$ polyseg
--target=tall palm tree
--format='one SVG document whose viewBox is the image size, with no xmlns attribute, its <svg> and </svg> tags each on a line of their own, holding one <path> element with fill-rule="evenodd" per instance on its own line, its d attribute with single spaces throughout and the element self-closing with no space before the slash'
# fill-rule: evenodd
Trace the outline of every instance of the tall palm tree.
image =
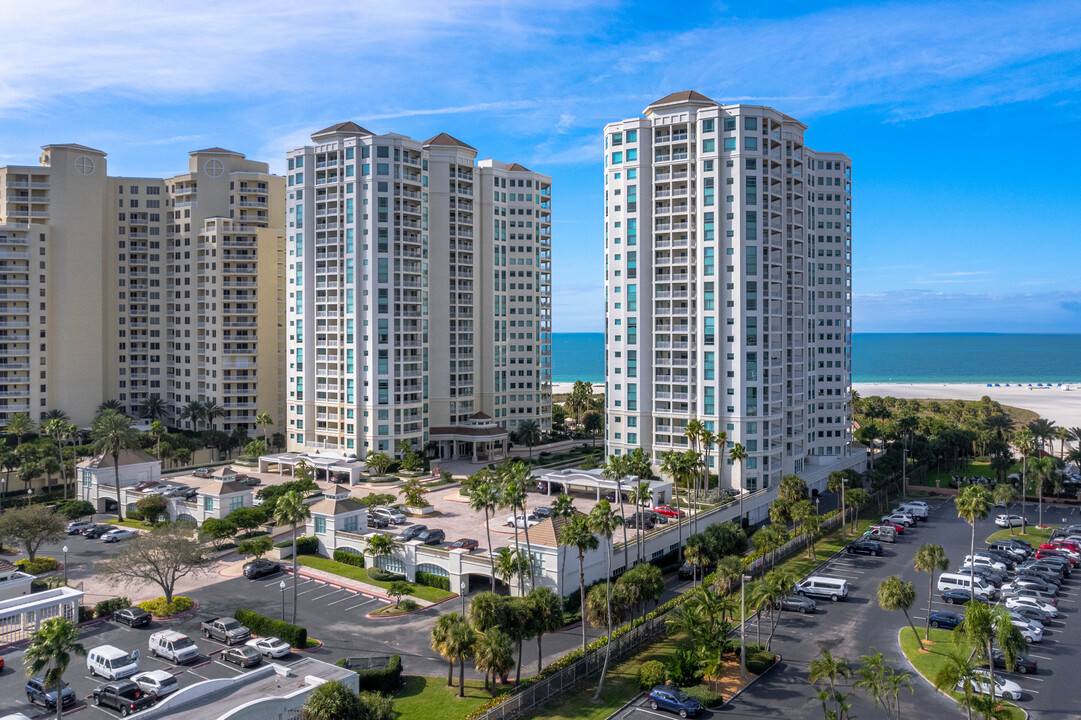
<svg viewBox="0 0 1081 720">
<path fill-rule="evenodd" d="M 374 533 L 367 538 L 364 550 L 368 554 L 372 555 L 374 565 L 381 568 L 385 567 L 385 562 L 387 558 L 392 557 L 399 548 L 400 544 L 398 540 L 387 532 L 382 533 Z"/>
<path fill-rule="evenodd" d="M 269 448 L 268 432 L 268 428 L 274 425 L 272 416 L 266 412 L 261 412 L 256 416 L 255 423 L 256 426 L 263 426 L 264 444 Z"/>
<path fill-rule="evenodd" d="M 202 416 L 207 422 L 211 429 L 214 429 L 214 421 L 218 418 L 227 416 L 227 410 L 213 399 L 208 399 L 203 404 Z"/>
<path fill-rule="evenodd" d="M 499 486 L 499 506 L 512 510 L 512 521 L 515 537 L 515 548 L 519 547 L 518 519 L 518 510 L 524 501 L 525 493 L 524 488 L 519 487 L 513 478 L 512 461 L 508 458 L 500 464 L 497 471 Z M 522 571 L 520 567 L 517 572 L 519 583 L 519 595 L 524 595 Z M 515 554 L 516 559 L 520 562 L 520 554 Z"/>
<path fill-rule="evenodd" d="M 827 691 L 820 691 L 819 696 L 825 709 L 827 699 L 837 704 L 837 710 L 827 714 L 827 717 L 841 718 L 841 707 L 844 697 L 836 691 L 838 681 L 851 677 L 853 671 L 847 660 L 842 657 L 834 657 L 828 649 L 823 646 L 818 656 L 809 663 L 809 680 L 814 687 L 824 680 L 829 685 L 828 695 L 822 695 Z"/>
<path fill-rule="evenodd" d="M 46 412 L 42 419 L 44 421 L 55 419 L 61 420 L 65 423 L 71 423 L 70 418 L 64 409 L 54 408 Z"/>
<path fill-rule="evenodd" d="M 155 455 L 161 460 L 161 441 L 167 436 L 168 431 L 164 423 L 159 420 L 154 420 L 145 434 L 155 442 L 156 450 Z"/>
<path fill-rule="evenodd" d="M 1017 656 L 1025 651 L 1027 645 L 1019 630 L 1013 623 L 1009 610 L 1002 606 L 997 606 L 993 609 L 981 602 L 971 601 L 965 605 L 965 612 L 962 622 L 956 629 L 964 638 L 975 646 L 977 655 L 982 655 L 988 666 L 990 686 L 994 688 L 994 663 L 992 658 L 993 646 L 997 645 L 1005 656 L 1005 667 L 1014 668 Z"/>
<path fill-rule="evenodd" d="M 652 494 L 649 482 L 637 482 L 630 492 L 629 497 L 630 501 L 636 509 L 636 517 L 642 517 L 638 513 L 642 512 L 642 507 L 650 504 L 652 499 Z M 642 562 L 643 558 L 643 551 L 644 531 L 646 529 L 638 525 L 636 535 L 636 564 Z"/>
<path fill-rule="evenodd" d="M 704 455 L 705 491 L 708 493 L 710 489 L 710 465 L 711 453 L 715 444 L 719 447 L 723 447 L 727 441 L 727 434 L 723 431 L 717 435 L 707 428 L 702 431 L 700 438 L 701 445 L 704 449 Z M 718 472 L 718 482 L 720 477 Z"/>
<path fill-rule="evenodd" d="M 743 479 L 743 471 L 744 461 L 747 459 L 748 455 L 744 447 L 741 443 L 737 443 L 729 450 L 729 460 L 740 465 L 740 483 L 739 487 L 740 495 L 740 526 L 742 529 L 744 520 L 743 499 L 745 491 Z"/>
<path fill-rule="evenodd" d="M 1027 532 L 1026 502 L 1028 489 L 1027 482 L 1027 460 L 1035 453 L 1036 441 L 1031 431 L 1026 427 L 1018 431 L 1014 436 L 1013 441 L 1022 457 L 1022 484 L 1021 491 L 1022 513 L 1022 525 L 1021 534 L 1026 536 Z"/>
<path fill-rule="evenodd" d="M 469 490 L 469 506 L 473 511 L 484 511 L 485 525 L 491 570 L 491 591 L 495 591 L 496 574 L 490 526 L 490 514 L 494 512 L 499 503 L 499 492 L 489 470 L 485 468 L 469 477 L 466 484 Z"/>
<path fill-rule="evenodd" d="M 967 485 L 959 491 L 954 500 L 959 516 L 971 525 L 970 558 L 975 559 L 975 521 L 985 519 L 992 505 L 990 494 L 985 487 L 977 485 Z M 970 599 L 975 601 L 974 562 L 970 567 Z"/>
<path fill-rule="evenodd" d="M 488 680 L 490 674 L 492 681 L 490 687 L 491 696 L 495 698 L 496 690 L 496 678 L 506 675 L 515 664 L 512 637 L 498 627 L 492 627 L 487 630 L 477 634 L 473 657 L 477 669 L 485 672 L 485 688 L 489 688 Z"/>
<path fill-rule="evenodd" d="M 918 642 L 920 650 L 924 649 L 923 643 L 910 617 L 909 610 L 915 600 L 915 590 L 914 583 L 904 581 L 896 576 L 891 576 L 878 584 L 877 595 L 879 606 L 885 611 L 902 611 Z"/>
<path fill-rule="evenodd" d="M 459 666 L 459 676 L 458 693 L 459 697 L 464 697 L 464 664 L 466 659 L 472 657 L 476 640 L 476 633 L 465 618 L 453 612 L 448 614 L 456 618 L 452 623 L 447 636 L 446 642 L 447 648 L 451 656 L 457 659 Z"/>
<path fill-rule="evenodd" d="M 519 579 L 519 588 L 522 584 L 523 576 L 530 573 L 528 565 L 523 565 L 518 548 L 512 549 L 504 547 L 493 554 L 496 575 L 509 587 L 516 575 Z"/>
<path fill-rule="evenodd" d="M 685 467 L 685 460 L 682 454 L 672 451 L 667 451 L 662 457 L 661 471 L 672 477 L 673 485 L 673 497 L 676 513 L 677 539 L 679 547 L 677 554 L 679 560 L 683 560 L 682 553 L 683 542 L 682 537 L 682 520 L 680 516 L 678 497 L 679 484 L 684 475 Z"/>
<path fill-rule="evenodd" d="M 7 422 L 4 427 L 4 432 L 16 437 L 16 447 L 22 445 L 23 438 L 35 431 L 35 424 L 28 414 L 22 413 L 15 413 Z"/>
<path fill-rule="evenodd" d="M 1054 421 L 1044 418 L 1039 418 L 1029 423 L 1028 428 L 1037 442 L 1041 450 L 1044 450 L 1045 443 L 1055 438 L 1056 426 Z"/>
<path fill-rule="evenodd" d="M 532 629 L 536 632 L 537 650 L 537 673 L 541 673 L 543 656 L 542 645 L 542 636 L 546 633 L 556 632 L 562 628 L 564 619 L 562 600 L 551 588 L 545 587 L 532 589 L 526 597 L 526 606 L 532 618 Z"/>
<path fill-rule="evenodd" d="M 32 636 L 29 644 L 24 652 L 25 673 L 28 678 L 35 677 L 44 671 L 44 686 L 56 689 L 56 719 L 61 720 L 63 713 L 62 691 L 63 683 L 63 676 L 69 665 L 73 655 L 87 655 L 84 646 L 78 642 L 79 630 L 75 623 L 70 620 L 62 618 L 53 618 L 43 621 L 39 628 Z"/>
<path fill-rule="evenodd" d="M 42 429 L 56 444 L 60 468 L 61 477 L 61 481 L 64 487 L 64 496 L 67 500 L 68 492 L 68 486 L 64 469 L 64 464 L 62 442 L 67 429 L 67 424 L 63 419 L 57 418 L 53 418 L 45 421 L 42 425 Z"/>
<path fill-rule="evenodd" d="M 697 453 L 703 426 L 701 422 L 695 418 L 691 418 L 685 426 L 684 435 L 688 440 L 690 450 Z M 696 518 L 694 514 L 697 509 L 697 496 L 699 483 L 698 468 L 696 465 L 695 470 L 692 474 L 691 507 L 691 511 L 692 515 L 690 519 L 691 532 L 697 532 L 697 527 Z"/>
<path fill-rule="evenodd" d="M 111 399 L 101 403 L 98 408 L 98 412 L 100 413 L 106 410 L 112 410 L 119 413 L 124 411 L 124 405 L 119 400 Z"/>
<path fill-rule="evenodd" d="M 93 420 L 91 435 L 95 452 L 103 454 L 108 454 L 112 457 L 114 468 L 114 486 L 116 495 L 117 515 L 118 522 L 123 519 L 123 504 L 120 490 L 118 457 L 122 450 L 134 448 L 138 446 L 138 433 L 132 428 L 130 418 L 113 410 L 108 409 L 103 411 Z"/>
<path fill-rule="evenodd" d="M 526 445 L 529 450 L 529 459 L 532 460 L 532 450 L 535 445 L 539 444 L 542 438 L 541 428 L 538 422 L 534 420 L 523 420 L 519 425 L 515 435 L 516 442 Z"/>
<path fill-rule="evenodd" d="M 310 510 L 302 495 L 294 489 L 279 497 L 274 506 L 274 515 L 278 525 L 290 525 L 292 529 L 293 590 L 292 618 L 291 623 L 296 624 L 297 601 L 298 564 L 297 553 L 297 527 L 310 517 Z"/>
<path fill-rule="evenodd" d="M 914 556 L 914 568 L 920 572 L 927 572 L 929 576 L 929 587 L 928 606 L 926 619 L 925 638 L 929 640 L 930 620 L 930 614 L 932 609 L 933 595 L 935 587 L 935 571 L 943 572 L 949 569 L 949 561 L 943 548 L 935 543 L 925 543 L 917 551 Z"/>
<path fill-rule="evenodd" d="M 551 504 L 551 515 L 556 518 L 561 517 L 570 517 L 577 512 L 573 504 L 573 498 L 566 493 L 560 493 Z"/>
<path fill-rule="evenodd" d="M 972 720 L 973 697 L 978 679 L 972 660 L 972 654 L 955 646 L 951 651 L 945 654 L 945 663 L 935 675 L 933 684 L 937 690 L 946 690 L 952 692 L 960 685 L 963 693 L 963 698 L 958 701 L 958 705 L 966 709 L 968 720 Z"/>
<path fill-rule="evenodd" d="M 619 505 L 620 516 L 623 524 L 624 554 L 625 569 L 630 569 L 629 558 L 629 547 L 622 489 L 622 479 L 627 472 L 627 464 L 625 456 L 611 455 L 602 472 L 603 479 L 616 482 L 616 499 Z"/>
<path fill-rule="evenodd" d="M 191 424 L 193 431 L 198 433 L 200 421 L 204 418 L 204 406 L 202 402 L 198 401 L 190 401 L 181 407 L 177 416 L 182 420 L 188 420 Z"/>
<path fill-rule="evenodd" d="M 561 545 L 576 548 L 578 552 L 579 570 L 579 582 L 582 642 L 583 659 L 587 656 L 586 615 L 586 597 L 584 577 L 584 556 L 587 551 L 595 550 L 599 545 L 598 539 L 592 530 L 587 516 L 575 514 L 559 529 L 558 541 Z"/>
<path fill-rule="evenodd" d="M 518 461 L 512 466 L 511 473 L 512 487 L 516 488 L 515 492 L 518 496 L 523 519 L 528 519 L 526 489 L 535 482 L 535 477 L 531 473 L 530 465 Z M 527 520 L 523 524 L 523 530 L 525 538 L 528 567 L 528 573 L 530 580 L 530 590 L 534 588 L 533 571 L 534 562 L 529 535 L 529 524 Z"/>
<path fill-rule="evenodd" d="M 142 400 L 139 404 L 137 410 L 139 417 L 153 422 L 157 421 L 161 421 L 167 418 L 169 414 L 169 409 L 167 403 L 157 394 L 153 394 Z"/>
<path fill-rule="evenodd" d="M 1064 461 L 1066 443 L 1072 436 L 1071 432 L 1069 429 L 1062 427 L 1055 427 L 1052 440 L 1058 439 L 1060 443 L 1059 459 Z"/>
<path fill-rule="evenodd" d="M 607 640 L 604 663 L 596 691 L 593 700 L 598 701 L 602 690 L 610 658 L 612 629 L 611 590 L 612 538 L 616 529 L 622 522 L 621 517 L 615 514 L 607 500 L 602 499 L 590 512 L 588 516 L 588 526 L 592 532 L 600 534 L 605 544 L 606 556 L 606 594 L 607 616 Z"/>
<path fill-rule="evenodd" d="M 1002 482 L 994 487 L 992 491 L 992 499 L 997 504 L 1001 503 L 1005 508 L 1018 499 L 1018 493 L 1015 486 Z M 1015 535 L 1014 528 L 1011 521 L 1009 524 L 1010 535 Z"/>
<path fill-rule="evenodd" d="M 455 613 L 448 613 L 439 615 L 430 632 L 430 646 L 432 650 L 440 654 L 444 660 L 448 661 L 448 675 L 446 684 L 447 688 L 453 686 L 453 675 L 456 658 L 452 653 L 448 641 L 450 632 L 456 622 L 460 622 L 460 617 Z"/>
</svg>

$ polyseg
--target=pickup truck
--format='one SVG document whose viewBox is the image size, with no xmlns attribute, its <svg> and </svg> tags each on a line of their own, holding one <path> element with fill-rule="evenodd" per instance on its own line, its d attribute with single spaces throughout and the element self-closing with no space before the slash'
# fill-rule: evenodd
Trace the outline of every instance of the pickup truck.
<svg viewBox="0 0 1081 720">
<path fill-rule="evenodd" d="M 140 688 L 135 682 L 123 680 L 106 684 L 93 690 L 93 700 L 95 705 L 110 707 L 119 711 L 122 716 L 139 711 L 154 704 L 154 697 Z"/>
<path fill-rule="evenodd" d="M 242 625 L 236 620 L 232 618 L 219 618 L 208 622 L 201 623 L 201 630 L 206 638 L 213 639 L 228 645 L 243 643 L 250 639 L 250 632 L 248 628 Z"/>
</svg>

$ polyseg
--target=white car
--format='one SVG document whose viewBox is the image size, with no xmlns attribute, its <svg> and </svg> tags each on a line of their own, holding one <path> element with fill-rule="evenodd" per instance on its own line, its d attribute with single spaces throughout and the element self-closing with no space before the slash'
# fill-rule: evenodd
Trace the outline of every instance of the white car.
<svg viewBox="0 0 1081 720">
<path fill-rule="evenodd" d="M 1001 677 L 997 673 L 994 677 L 994 695 L 1005 700 L 1020 700 L 1022 692 L 1021 687 L 1016 683 Z M 973 682 L 973 686 L 978 693 L 985 694 L 990 690 L 990 676 L 986 669 L 975 669 L 976 678 Z M 964 691 L 964 681 L 960 681 L 956 687 L 956 691 Z"/>
<path fill-rule="evenodd" d="M 381 517 L 394 524 L 401 524 L 406 522 L 406 517 L 403 513 L 388 507 L 377 507 L 371 514 Z"/>
<path fill-rule="evenodd" d="M 882 517 L 882 522 L 891 523 L 908 527 L 915 525 L 915 520 L 913 516 L 906 514 L 898 514 L 896 513 Z"/>
<path fill-rule="evenodd" d="M 1017 515 L 1010 515 L 1002 514 L 997 516 L 994 522 L 997 526 L 1005 528 L 1012 527 L 1019 527 L 1023 525 L 1024 521 L 1022 517 Z"/>
<path fill-rule="evenodd" d="M 1012 623 L 1021 633 L 1026 642 L 1031 643 L 1038 643 L 1042 641 L 1043 629 L 1035 626 L 1024 620 L 1012 619 Z"/>
<path fill-rule="evenodd" d="M 505 525 L 511 527 L 525 528 L 534 526 L 540 523 L 542 521 L 534 515 L 530 514 L 525 516 L 520 515 L 516 516 L 508 516 L 505 520 Z"/>
<path fill-rule="evenodd" d="M 1044 626 L 1042 622 L 1038 620 L 1030 618 L 1027 618 L 1011 610 L 1010 613 L 1011 620 L 1015 623 L 1020 622 L 1026 623 L 1037 628 L 1042 632 L 1044 630 Z"/>
<path fill-rule="evenodd" d="M 964 561 L 965 565 L 972 563 L 978 567 L 981 566 L 989 567 L 999 573 L 1007 573 L 1007 568 L 1004 563 L 993 560 L 987 556 L 977 555 L 974 558 L 970 555 L 966 555 Z"/>
<path fill-rule="evenodd" d="M 117 542 L 137 535 L 137 531 L 128 528 L 120 527 L 104 534 L 101 538 L 103 542 L 108 543 Z"/>
<path fill-rule="evenodd" d="M 285 657 L 291 653 L 291 646 L 278 638 L 274 637 L 267 637 L 248 640 L 246 644 L 254 649 L 264 656 L 268 658 L 272 657 L 277 658 Z"/>
<path fill-rule="evenodd" d="M 1020 606 L 1030 607 L 1036 609 L 1053 618 L 1058 616 L 1058 609 L 1052 604 L 1043 602 L 1035 598 L 1027 596 L 1010 596 L 1005 599 L 1006 608 L 1013 609 Z"/>
<path fill-rule="evenodd" d="M 179 689 L 179 683 L 173 674 L 163 670 L 154 670 L 135 674 L 131 679 L 146 693 L 150 694 L 159 699 Z"/>
</svg>

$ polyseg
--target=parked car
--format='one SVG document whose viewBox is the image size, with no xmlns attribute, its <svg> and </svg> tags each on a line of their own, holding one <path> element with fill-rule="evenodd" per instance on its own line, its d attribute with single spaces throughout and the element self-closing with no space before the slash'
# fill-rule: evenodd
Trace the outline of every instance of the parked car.
<svg viewBox="0 0 1081 720">
<path fill-rule="evenodd" d="M 1018 562 L 1018 558 L 1011 554 L 1005 551 L 988 548 L 988 549 L 975 551 L 977 555 L 988 556 L 1006 565 L 1008 570 L 1012 570 Z"/>
<path fill-rule="evenodd" d="M 987 566 L 979 565 L 973 567 L 967 563 L 955 572 L 965 575 L 973 574 L 983 579 L 991 585 L 997 588 L 1007 579 L 1004 573 L 1000 573 Z"/>
<path fill-rule="evenodd" d="M 199 468 L 192 473 L 193 477 L 200 478 L 207 478 L 211 477 L 212 473 L 211 469 L 205 468 Z"/>
<path fill-rule="evenodd" d="M 259 651 L 248 645 L 242 645 L 227 649 L 221 653 L 220 658 L 222 661 L 236 664 L 241 667 L 249 667 L 259 664 L 262 660 L 262 656 Z"/>
<path fill-rule="evenodd" d="M 250 579 L 255 579 L 274 574 L 281 571 L 281 565 L 274 561 L 269 560 L 265 558 L 259 558 L 243 565 L 243 576 Z"/>
<path fill-rule="evenodd" d="M 905 533 L 905 525 L 899 523 L 895 523 L 884 520 L 873 527 L 877 527 L 881 526 L 893 528 L 893 529 L 897 534 L 902 535 Z"/>
<path fill-rule="evenodd" d="M 996 668 L 1007 669 L 1011 669 L 1020 674 L 1036 674 L 1038 671 L 1038 665 L 1036 661 L 1026 655 L 1018 653 L 1015 658 L 1014 668 L 1007 668 L 1005 654 L 1000 650 L 996 649 L 992 651 L 993 664 Z"/>
<path fill-rule="evenodd" d="M 84 530 L 94 526 L 94 523 L 86 521 L 75 521 L 68 524 L 66 528 L 67 535 L 75 535 L 79 534 Z"/>
<path fill-rule="evenodd" d="M 787 596 L 780 601 L 779 606 L 782 611 L 795 611 L 801 614 L 815 613 L 817 605 L 813 599 L 797 596 Z"/>
<path fill-rule="evenodd" d="M 112 543 L 133 537 L 138 533 L 134 530 L 129 528 L 120 527 L 109 531 L 102 536 L 101 540 L 106 543 Z"/>
<path fill-rule="evenodd" d="M 180 664 L 196 660 L 200 654 L 199 648 L 189 636 L 174 630 L 163 630 L 151 635 L 148 642 L 148 650 L 151 656 L 165 658 L 175 664 Z"/>
<path fill-rule="evenodd" d="M 146 693 L 152 696 L 155 701 L 179 689 L 179 683 L 172 673 L 162 670 L 154 670 L 133 675 L 131 681 L 137 685 Z"/>
<path fill-rule="evenodd" d="M 1054 548 L 1064 547 L 1076 553 L 1081 552 L 1081 546 L 1076 542 L 1063 537 L 1059 538 L 1050 539 L 1049 545 Z M 1040 545 L 1041 549 L 1045 545 Z"/>
<path fill-rule="evenodd" d="M 385 518 L 391 523 L 396 524 L 401 524 L 406 522 L 406 516 L 399 511 L 388 507 L 377 507 L 370 513 Z"/>
<path fill-rule="evenodd" d="M 669 517 L 659 513 L 654 510 L 646 509 L 640 511 L 652 518 L 654 525 L 663 525 L 669 523 Z"/>
<path fill-rule="evenodd" d="M 449 549 L 463 549 L 471 552 L 479 547 L 479 543 L 477 540 L 462 538 L 451 543 L 446 547 Z"/>
<path fill-rule="evenodd" d="M 1036 559 L 1043 559 L 1051 557 L 1058 557 L 1068 562 L 1072 568 L 1078 567 L 1081 563 L 1078 559 L 1069 556 L 1068 551 L 1050 548 L 1040 548 L 1035 555 Z"/>
<path fill-rule="evenodd" d="M 1052 570 L 1047 568 L 1041 568 L 1027 567 L 1018 569 L 1015 579 L 1019 580 L 1024 579 L 1033 579 L 1038 580 L 1058 590 L 1061 589 L 1062 577 Z"/>
<path fill-rule="evenodd" d="M 971 563 L 978 566 L 988 566 L 994 570 L 1001 573 L 1005 573 L 1008 568 L 1004 563 L 998 561 L 987 555 L 981 554 L 978 552 L 974 555 L 966 555 L 963 562 L 964 564 Z"/>
<path fill-rule="evenodd" d="M 137 484 L 132 489 L 137 492 L 144 492 L 151 488 L 153 488 L 162 485 L 161 481 L 151 480 L 147 480 L 149 481 L 144 481 Z"/>
<path fill-rule="evenodd" d="M 139 607 L 132 606 L 127 608 L 115 611 L 111 616 L 114 621 L 126 624 L 133 628 L 147 625 L 151 622 L 152 618 L 151 614 Z"/>
<path fill-rule="evenodd" d="M 249 640 L 246 645 L 253 648 L 258 652 L 268 658 L 280 658 L 289 655 L 292 651 L 290 644 L 283 641 L 276 637 L 266 637 Z"/>
<path fill-rule="evenodd" d="M 544 481 L 537 482 L 536 489 L 538 492 L 555 494 L 559 494 L 564 492 L 564 487 L 561 483 Z M 551 485 L 551 489 L 549 491 L 549 484 Z"/>
<path fill-rule="evenodd" d="M 245 642 L 250 638 L 250 630 L 234 618 L 223 617 L 206 622 L 201 622 L 200 629 L 207 639 L 213 639 L 228 645 L 232 645 Z"/>
<path fill-rule="evenodd" d="M 154 697 L 146 692 L 135 683 L 129 680 L 111 682 L 94 689 L 92 697 L 95 705 L 115 708 L 124 717 L 132 713 L 137 712 L 150 706 L 154 703 Z"/>
<path fill-rule="evenodd" d="M 421 541 L 426 545 L 436 545 L 446 541 L 445 531 L 441 529 L 430 529 L 418 535 L 416 539 Z"/>
<path fill-rule="evenodd" d="M 915 526 L 916 521 L 913 516 L 905 514 L 891 514 L 882 517 L 882 522 L 892 523 L 897 525 L 901 525 L 907 527 Z"/>
<path fill-rule="evenodd" d="M 255 487 L 260 485 L 261 481 L 259 478 L 245 475 L 238 475 L 232 479 L 235 481 L 246 485 L 250 487 Z"/>
<path fill-rule="evenodd" d="M 1058 590 L 1058 586 L 1052 586 L 1035 577 L 1019 577 L 1003 585 L 1001 589 L 1004 594 L 1013 592 L 1022 588 L 1031 588 L 1053 595 L 1057 594 Z"/>
<path fill-rule="evenodd" d="M 516 527 L 521 528 L 532 527 L 538 524 L 542 520 L 531 514 L 527 515 L 513 515 L 505 518 L 504 524 L 509 527 Z"/>
<path fill-rule="evenodd" d="M 626 524 L 628 528 L 650 530 L 655 526 L 656 522 L 654 518 L 659 516 L 650 511 L 637 511 L 627 518 Z"/>
<path fill-rule="evenodd" d="M 929 616 L 929 619 L 931 627 L 952 630 L 956 628 L 964 619 L 964 615 L 950 611 L 932 611 Z"/>
<path fill-rule="evenodd" d="M 389 527 L 390 523 L 389 519 L 386 517 L 372 513 L 366 514 L 367 526 L 370 528 L 383 529 Z"/>
<path fill-rule="evenodd" d="M 429 528 L 425 525 L 413 525 L 403 530 L 398 539 L 403 542 L 415 539 L 422 533 L 426 532 Z"/>
<path fill-rule="evenodd" d="M 1042 601 L 1034 597 L 1014 595 L 1006 598 L 1005 603 L 1006 607 L 1013 610 L 1023 607 L 1033 608 L 1053 618 L 1058 616 L 1058 610 L 1054 605 Z"/>
<path fill-rule="evenodd" d="M 702 707 L 699 701 L 674 686 L 664 685 L 658 685 L 651 690 L 647 699 L 650 706 L 653 710 L 666 710 L 677 713 L 682 717 L 694 716 L 701 713 Z"/>
<path fill-rule="evenodd" d="M 1042 641 L 1043 631 L 1042 627 L 1038 627 L 1026 620 L 1022 619 L 1012 619 L 1012 623 L 1020 632 L 1022 636 L 1027 643 L 1039 643 Z"/>
<path fill-rule="evenodd" d="M 551 517 L 552 513 L 551 508 L 544 506 L 540 506 L 535 508 L 532 512 L 533 515 L 539 518 L 543 519 Z"/>
<path fill-rule="evenodd" d="M 994 675 L 994 696 L 1007 700 L 1018 700 L 1021 696 L 1021 689 L 1019 685 L 1000 676 Z M 976 692 L 986 695 L 991 690 L 990 675 L 986 670 L 978 669 L 974 671 L 978 678 L 973 682 Z M 962 679 L 958 684 L 955 690 L 963 692 L 965 683 Z"/>
<path fill-rule="evenodd" d="M 861 539 L 849 544 L 845 549 L 846 553 L 851 554 L 860 554 L 873 555 L 877 557 L 882 555 L 883 551 L 883 546 L 878 541 Z"/>
<path fill-rule="evenodd" d="M 957 604 L 962 605 L 970 601 L 972 598 L 968 590 L 958 589 L 951 589 L 943 592 L 941 595 L 942 600 L 948 604 Z M 978 590 L 975 595 L 975 599 L 980 602 L 987 604 L 988 600 L 987 595 Z"/>
<path fill-rule="evenodd" d="M 46 688 L 43 675 L 26 680 L 25 689 L 27 701 L 31 704 L 41 705 L 49 709 L 55 710 L 57 693 L 55 687 Z M 66 682 L 62 682 L 60 691 L 62 707 L 66 707 L 76 702 L 76 695 Z"/>
<path fill-rule="evenodd" d="M 680 518 L 686 517 L 686 513 L 681 510 L 677 510 L 667 505 L 658 505 L 652 509 L 655 512 L 666 517 L 673 518 L 679 517 Z"/>
<path fill-rule="evenodd" d="M 92 676 L 100 676 L 109 680 L 117 680 L 126 678 L 138 672 L 140 656 L 138 650 L 128 652 L 112 645 L 102 645 L 92 649 L 87 653 L 86 666 Z"/>
<path fill-rule="evenodd" d="M 1010 527 L 1021 526 L 1024 524 L 1024 517 L 1017 515 L 1012 515 L 1000 514 L 995 519 L 995 524 L 1000 527 L 1006 528 Z"/>
<path fill-rule="evenodd" d="M 113 530 L 115 526 L 106 524 L 97 524 L 83 530 L 82 535 L 87 538 L 92 539 L 98 539 L 107 533 Z"/>
<path fill-rule="evenodd" d="M 1026 605 L 1016 605 L 1010 610 L 1011 615 L 1033 622 L 1037 622 L 1042 626 L 1050 622 L 1052 618 L 1049 614 L 1035 607 L 1031 607 Z"/>
</svg>

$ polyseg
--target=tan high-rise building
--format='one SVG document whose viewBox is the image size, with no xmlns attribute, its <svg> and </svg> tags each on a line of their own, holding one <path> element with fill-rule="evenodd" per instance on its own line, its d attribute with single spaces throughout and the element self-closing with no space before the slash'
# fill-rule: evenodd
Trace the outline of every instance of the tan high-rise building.
<svg viewBox="0 0 1081 720">
<path fill-rule="evenodd" d="M 229 432 L 240 426 L 254 434 L 256 412 L 268 412 L 277 424 L 283 419 L 284 263 L 284 178 L 269 175 L 267 164 L 246 160 L 243 155 L 216 147 L 190 153 L 187 173 L 166 179 L 109 177 L 105 152 L 79 145 L 45 145 L 38 166 L 0 168 L 0 424 L 21 411 L 36 419 L 50 408 L 64 409 L 76 423 L 87 426 L 102 402 L 115 399 L 134 418 L 142 401 L 155 395 L 165 401 L 178 425 L 180 407 L 191 401 L 212 402 L 226 409 L 214 425 Z"/>
<path fill-rule="evenodd" d="M 433 442 L 438 456 L 494 459 L 504 452 L 509 435 L 527 420 L 551 428 L 551 179 L 522 167 L 486 160 L 478 164 L 474 148 L 444 133 L 422 142 L 397 134 L 376 135 L 349 121 L 312 134 L 312 144 L 288 152 L 288 438 L 290 450 L 325 449 L 361 456 L 372 450 L 398 454 L 402 441 L 418 449 Z"/>
</svg>

